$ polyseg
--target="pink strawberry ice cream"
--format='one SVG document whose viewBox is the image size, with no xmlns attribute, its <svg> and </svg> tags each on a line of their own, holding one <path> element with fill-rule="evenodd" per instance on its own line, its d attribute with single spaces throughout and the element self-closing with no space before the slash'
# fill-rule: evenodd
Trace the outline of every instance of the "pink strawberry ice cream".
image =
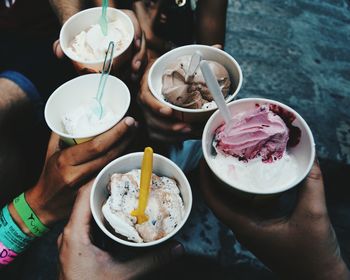
<svg viewBox="0 0 350 280">
<path fill-rule="evenodd" d="M 222 125 L 216 129 L 213 144 L 214 148 L 212 166 L 216 173 L 239 189 L 249 192 L 266 192 L 273 191 L 283 185 L 293 183 L 298 173 L 298 165 L 295 156 L 289 148 L 293 148 L 300 142 L 301 130 L 292 124 L 295 119 L 294 114 L 276 105 L 270 104 L 254 105 L 250 108 L 235 114 L 229 127 Z"/>
<path fill-rule="evenodd" d="M 282 158 L 286 149 L 289 138 L 289 130 L 285 123 L 280 116 L 276 114 L 266 106 L 262 106 L 253 110 L 242 113 L 233 119 L 233 122 L 229 128 L 225 130 L 225 125 L 218 128 L 216 134 L 216 148 L 226 154 L 234 156 L 241 160 L 246 161 L 253 159 L 260 156 L 264 162 L 270 162 Z"/>
</svg>

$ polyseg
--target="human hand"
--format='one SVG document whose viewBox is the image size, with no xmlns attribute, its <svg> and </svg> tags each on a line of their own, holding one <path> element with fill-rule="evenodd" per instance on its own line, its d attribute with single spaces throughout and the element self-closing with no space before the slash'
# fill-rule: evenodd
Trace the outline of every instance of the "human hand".
<svg viewBox="0 0 350 280">
<path fill-rule="evenodd" d="M 149 135 L 151 139 L 160 141 L 171 142 L 178 142 L 184 140 L 188 138 L 196 138 L 200 137 L 200 131 L 196 129 L 189 124 L 178 120 L 174 117 L 174 113 L 173 109 L 158 101 L 152 94 L 148 86 L 148 78 L 149 70 L 154 61 L 149 63 L 149 64 L 141 80 L 141 84 L 140 91 L 138 97 L 138 102 L 142 109 L 144 114 L 144 118 L 146 122 Z"/>
<path fill-rule="evenodd" d="M 144 1 L 133 1 L 133 9 L 135 12 L 138 19 L 142 19 L 140 21 L 141 27 L 144 31 L 147 43 L 147 46 L 151 49 L 155 51 L 159 54 L 169 51 L 176 47 L 173 42 L 164 39 L 156 35 L 153 30 L 154 28 L 155 22 L 160 11 L 159 10 L 162 0 L 156 1 L 149 1 L 145 3 Z M 163 24 L 166 16 L 163 14 L 160 14 L 160 20 Z"/>
<path fill-rule="evenodd" d="M 122 153 L 131 141 L 134 136 L 136 128 L 136 123 L 133 118 L 127 117 L 111 129 L 89 141 L 81 144 L 69 147 L 64 149 L 60 149 L 59 142 L 59 136 L 53 132 L 48 146 L 45 164 L 41 175 L 36 185 L 26 192 L 26 199 L 28 203 L 39 218 L 45 225 L 49 225 L 63 218 L 68 217 L 77 191 L 79 187 L 93 176 L 108 163 Z"/>
<path fill-rule="evenodd" d="M 201 180 L 200 187 L 206 201 L 217 217 L 232 229 L 239 241 L 256 255 L 262 262 L 283 279 L 349 279 L 350 275 L 342 258 L 336 236 L 328 216 L 325 200 L 323 179 L 318 163 L 314 163 L 313 167 L 300 190 L 296 206 L 290 217 L 269 219 L 262 217 L 260 210 L 252 205 L 243 205 L 242 202 L 216 188 L 217 183 L 209 175 L 210 171 L 207 165 L 202 161 L 201 170 Z"/>
<path fill-rule="evenodd" d="M 133 55 L 131 63 L 127 63 L 128 57 L 127 55 L 120 55 L 122 56 L 118 61 L 118 66 L 114 65 L 112 72 L 118 76 L 122 73 L 131 73 L 131 79 L 135 81 L 139 79 L 141 76 L 145 67 L 147 64 L 147 55 L 146 40 L 142 30 L 134 12 L 130 10 L 121 10 L 127 15 L 128 15 L 132 22 L 135 30 L 134 35 L 132 50 Z M 61 59 L 65 57 L 59 39 L 53 43 L 53 51 L 57 58 Z M 131 67 L 131 70 L 126 70 L 122 67 L 120 69 L 120 65 Z M 77 69 L 78 72 L 90 71 L 85 69 Z M 79 67 L 77 63 L 74 67 Z"/>
<path fill-rule="evenodd" d="M 130 10 L 121 10 L 128 15 L 133 23 L 135 32 L 134 37 L 133 44 L 134 48 L 133 53 L 134 53 L 131 64 L 131 79 L 134 81 L 138 81 L 142 75 L 145 68 L 147 64 L 147 54 L 146 39 L 142 30 L 141 25 L 136 16 L 134 12 Z"/>
<path fill-rule="evenodd" d="M 146 122 L 149 135 L 151 139 L 170 143 L 174 143 L 182 141 L 186 139 L 199 139 L 202 135 L 204 123 L 191 124 L 178 120 L 175 116 L 173 109 L 158 101 L 151 92 L 148 85 L 148 80 L 149 70 L 157 58 L 149 60 L 146 70 L 141 80 L 140 91 L 138 97 L 138 102 L 144 114 L 144 118 Z M 223 47 L 219 44 L 213 45 L 213 47 L 221 49 Z"/>
<path fill-rule="evenodd" d="M 59 237 L 57 242 L 59 250 L 59 279 L 67 279 L 71 280 L 78 279 L 134 279 L 153 270 L 165 265 L 183 254 L 183 249 L 180 243 L 166 245 L 157 249 L 152 253 L 127 262 L 120 262 L 114 259 L 111 255 L 92 244 L 90 237 L 90 229 L 91 213 L 89 200 L 92 182 L 80 189 L 69 221 L 63 232 Z"/>
</svg>

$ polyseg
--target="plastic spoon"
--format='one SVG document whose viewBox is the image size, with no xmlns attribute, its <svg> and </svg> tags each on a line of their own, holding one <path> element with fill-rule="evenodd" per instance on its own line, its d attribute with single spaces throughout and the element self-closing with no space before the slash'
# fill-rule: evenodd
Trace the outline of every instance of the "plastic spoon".
<svg viewBox="0 0 350 280">
<path fill-rule="evenodd" d="M 200 63 L 200 67 L 205 80 L 209 90 L 211 93 L 219 109 L 219 110 L 223 117 L 226 124 L 226 126 L 225 130 L 229 127 L 232 122 L 232 117 L 224 98 L 219 85 L 216 78 L 213 73 L 207 61 L 203 60 Z"/>
<path fill-rule="evenodd" d="M 98 104 L 96 108 L 96 113 L 99 117 L 100 120 L 102 118 L 103 112 L 102 100 L 106 83 L 107 80 L 112 66 L 113 60 L 114 47 L 114 43 L 111 41 L 109 44 L 106 54 L 99 83 L 97 93 L 95 98 Z"/>
<path fill-rule="evenodd" d="M 107 36 L 108 32 L 108 22 L 106 13 L 107 11 L 108 4 L 108 0 L 103 0 L 102 7 L 102 14 L 99 19 L 99 23 L 103 34 L 105 36 Z"/>
<path fill-rule="evenodd" d="M 139 199 L 138 204 L 138 208 L 132 211 L 131 215 L 136 217 L 137 219 L 137 223 L 140 224 L 144 223 L 144 222 L 148 221 L 148 217 L 145 213 L 146 208 L 147 206 L 150 189 L 151 179 L 152 175 L 153 161 L 153 150 L 151 147 L 147 147 L 144 149 L 144 153 L 143 157 L 141 170 L 140 187 Z"/>
<path fill-rule="evenodd" d="M 187 82 L 193 79 L 195 71 L 196 71 L 200 63 L 202 57 L 200 52 L 198 51 L 195 51 L 191 57 L 190 63 L 188 68 L 186 72 L 185 81 Z"/>
</svg>

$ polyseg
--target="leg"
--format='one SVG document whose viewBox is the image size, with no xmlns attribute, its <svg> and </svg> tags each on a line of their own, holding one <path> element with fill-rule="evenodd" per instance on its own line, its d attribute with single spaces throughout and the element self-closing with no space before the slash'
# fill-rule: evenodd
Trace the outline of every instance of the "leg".
<svg viewBox="0 0 350 280">
<path fill-rule="evenodd" d="M 0 78 L 0 128 L 7 127 L 5 122 L 15 117 L 20 117 L 20 112 L 26 107 L 31 106 L 30 101 L 25 92 L 14 82 L 8 79 L 4 78 Z"/>
<path fill-rule="evenodd" d="M 22 191 L 28 178 L 28 171 L 23 150 L 25 149 L 26 142 L 23 139 L 23 131 L 30 126 L 33 118 L 28 116 L 33 114 L 32 109 L 32 104 L 26 93 L 14 82 L 8 79 L 0 78 L 0 164 L 0 205 L 10 202 L 9 200 Z"/>
</svg>

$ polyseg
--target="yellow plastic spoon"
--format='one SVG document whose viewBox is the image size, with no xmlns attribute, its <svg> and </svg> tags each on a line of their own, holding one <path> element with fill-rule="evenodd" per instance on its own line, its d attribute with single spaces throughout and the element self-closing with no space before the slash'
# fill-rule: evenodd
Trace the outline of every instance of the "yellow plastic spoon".
<svg viewBox="0 0 350 280">
<path fill-rule="evenodd" d="M 147 205 L 150 189 L 151 179 L 152 175 L 153 161 L 153 150 L 151 147 L 145 147 L 144 152 L 141 169 L 140 188 L 138 206 L 138 208 L 132 211 L 131 215 L 136 217 L 137 219 L 137 223 L 140 224 L 144 223 L 144 222 L 148 221 L 148 217 L 145 213 L 145 212 Z"/>
</svg>

